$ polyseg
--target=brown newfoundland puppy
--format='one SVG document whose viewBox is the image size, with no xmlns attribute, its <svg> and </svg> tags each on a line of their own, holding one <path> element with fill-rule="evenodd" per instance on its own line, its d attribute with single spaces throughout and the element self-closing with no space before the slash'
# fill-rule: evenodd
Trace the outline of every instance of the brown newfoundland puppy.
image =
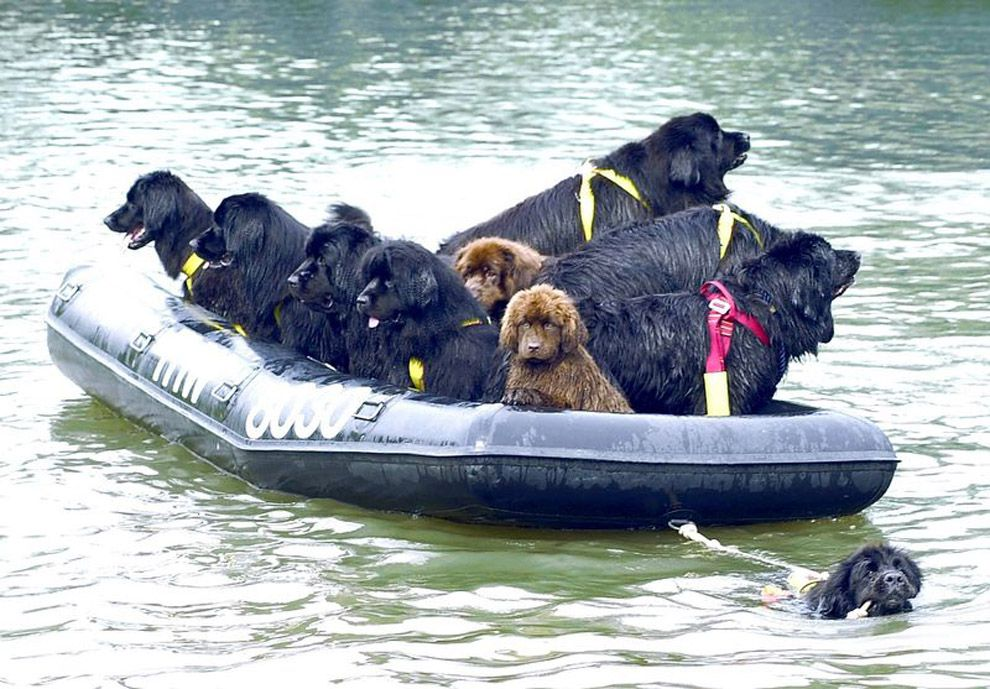
<svg viewBox="0 0 990 689">
<path fill-rule="evenodd" d="M 363 288 L 356 300 L 357 308 L 378 339 L 379 371 L 351 371 L 359 375 L 373 375 L 396 385 L 466 400 L 479 400 L 484 392 L 493 363 L 499 332 L 490 324 L 484 311 L 468 291 L 457 273 L 440 258 L 414 242 L 394 240 L 367 249 L 362 260 L 361 271 Z"/>
<path fill-rule="evenodd" d="M 731 414 L 745 414 L 755 411 L 771 399 L 789 361 L 817 352 L 819 343 L 829 342 L 834 335 L 831 301 L 852 283 L 859 264 L 837 260 L 837 253 L 818 235 L 797 232 L 777 242 L 768 252 L 740 264 L 720 278 L 740 311 L 756 319 L 770 339 L 767 347 L 750 328 L 737 324 L 725 358 Z M 597 362 L 613 377 L 636 412 L 679 414 L 706 414 L 704 378 L 710 343 L 708 328 L 709 302 L 698 290 L 600 302 L 578 302 L 578 308 L 589 331 L 588 349 Z"/>
<path fill-rule="evenodd" d="M 507 382 L 502 402 L 506 404 L 607 412 L 631 413 L 632 409 L 622 394 L 603 374 L 585 348 L 588 333 L 574 305 L 566 294 L 544 284 L 517 293 L 510 301 L 501 325 L 500 345 L 509 355 Z"/>
<path fill-rule="evenodd" d="M 499 236 L 525 243 L 544 255 L 560 255 L 570 252 L 597 234 L 626 223 L 661 216 L 698 205 L 709 205 L 724 200 L 730 193 L 722 180 L 725 174 L 743 163 L 750 147 L 749 136 L 742 132 L 724 132 L 714 117 L 704 112 L 671 119 L 643 140 L 630 143 L 603 157 L 591 160 L 582 173 L 561 181 L 552 188 L 528 198 L 491 219 L 454 235 L 441 244 L 440 253 L 452 254 L 473 239 L 486 236 Z"/>
<path fill-rule="evenodd" d="M 922 581 L 922 571 L 908 554 L 885 543 L 863 546 L 839 564 L 826 580 L 815 585 L 805 595 L 805 601 L 814 613 L 826 618 L 837 619 L 866 616 L 875 617 L 911 611 L 912 607 L 910 600 L 918 594 Z"/>
<path fill-rule="evenodd" d="M 104 223 L 112 232 L 126 234 L 129 249 L 134 251 L 152 243 L 167 276 L 175 280 L 182 272 L 186 277 L 184 288 L 186 298 L 218 314 L 227 315 L 231 304 L 230 295 L 235 291 L 233 274 L 211 265 L 194 254 L 189 242 L 212 226 L 213 213 L 209 206 L 177 176 L 166 170 L 160 170 L 143 175 L 135 181 L 127 192 L 125 202 L 104 219 Z"/>
<path fill-rule="evenodd" d="M 458 250 L 455 256 L 454 268 L 461 276 L 467 288 L 494 321 L 500 321 L 507 305 L 514 294 L 531 286 L 547 259 L 527 245 L 498 237 L 484 237 L 472 241 Z"/>
</svg>

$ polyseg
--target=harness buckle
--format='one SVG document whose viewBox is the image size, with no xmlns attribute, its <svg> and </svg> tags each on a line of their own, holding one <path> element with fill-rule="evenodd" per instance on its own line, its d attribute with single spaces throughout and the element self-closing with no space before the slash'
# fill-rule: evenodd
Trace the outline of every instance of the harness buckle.
<svg viewBox="0 0 990 689">
<path fill-rule="evenodd" d="M 725 315 L 731 310 L 731 306 L 728 301 L 720 297 L 715 297 L 709 300 L 709 309 L 714 312 L 720 315 Z"/>
</svg>

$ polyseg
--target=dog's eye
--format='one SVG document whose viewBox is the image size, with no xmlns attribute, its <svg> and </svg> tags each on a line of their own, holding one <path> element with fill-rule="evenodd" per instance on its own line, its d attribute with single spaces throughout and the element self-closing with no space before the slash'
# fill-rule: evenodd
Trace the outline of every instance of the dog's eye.
<svg viewBox="0 0 990 689">
<path fill-rule="evenodd" d="M 316 261 L 317 265 L 323 267 L 326 265 L 326 261 L 324 257 L 321 255 L 317 257 Z"/>
<path fill-rule="evenodd" d="M 543 326 L 545 330 L 551 330 L 558 327 L 555 323 L 549 322 L 545 322 Z"/>
</svg>

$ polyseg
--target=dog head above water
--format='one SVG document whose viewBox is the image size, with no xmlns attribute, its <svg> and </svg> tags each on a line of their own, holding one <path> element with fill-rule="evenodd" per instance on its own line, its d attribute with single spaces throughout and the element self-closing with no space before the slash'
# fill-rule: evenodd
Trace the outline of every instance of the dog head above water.
<svg viewBox="0 0 990 689">
<path fill-rule="evenodd" d="M 919 567 L 908 554 L 885 543 L 863 546 L 841 562 L 825 581 L 814 586 L 805 596 L 806 602 L 812 610 L 826 618 L 841 619 L 868 603 L 867 616 L 874 617 L 912 611 L 912 600 L 921 589 L 922 575 Z"/>
<path fill-rule="evenodd" d="M 527 245 L 498 237 L 485 237 L 474 240 L 457 251 L 454 260 L 454 267 L 464 281 L 466 287 L 486 311 L 491 314 L 506 303 L 519 290 L 527 288 L 532 284 L 544 261 L 544 257 Z"/>
<path fill-rule="evenodd" d="M 188 242 L 209 227 L 212 221 L 212 212 L 205 202 L 177 176 L 163 169 L 139 177 L 128 190 L 125 203 L 115 210 L 104 219 L 104 224 L 112 231 L 126 235 L 128 248 L 134 250 L 139 249 L 153 242 L 166 273 L 173 278 L 177 276 L 190 252 Z"/>
<path fill-rule="evenodd" d="M 726 273 L 739 281 L 743 288 L 763 299 L 768 300 L 788 358 L 795 359 L 808 353 L 817 354 L 819 344 L 830 342 L 834 335 L 834 324 L 831 308 L 833 299 L 844 292 L 853 281 L 860 264 L 859 255 L 850 251 L 835 251 L 825 239 L 813 233 L 796 232 L 780 239 L 765 253 L 741 264 Z"/>
<path fill-rule="evenodd" d="M 557 361 L 586 343 L 588 339 L 588 331 L 571 299 L 563 292 L 546 285 L 538 285 L 517 293 L 509 302 L 500 328 L 500 345 L 519 360 L 536 364 Z"/>
<path fill-rule="evenodd" d="M 298 265 L 298 259 L 309 231 L 277 204 L 258 193 L 246 193 L 226 197 L 214 211 L 212 226 L 191 242 L 192 249 L 212 264 L 226 267 L 235 266 L 245 272 L 277 266 L 283 268 L 287 260 L 292 260 L 292 270 Z"/>
<path fill-rule="evenodd" d="M 750 136 L 744 132 L 723 130 L 715 118 L 708 114 L 700 113 L 672 118 L 642 142 L 650 158 L 666 166 L 666 175 L 674 187 L 696 190 L 710 203 L 726 198 L 730 192 L 725 186 L 723 178 L 726 173 L 741 166 L 745 162 L 750 146 Z M 699 203 L 696 198 L 689 206 Z"/>
<path fill-rule="evenodd" d="M 358 208 L 344 204 L 336 204 L 330 208 L 330 215 L 325 223 L 314 229 L 307 241 L 305 249 L 306 258 L 288 278 L 289 288 L 293 296 L 314 310 L 330 313 L 347 313 L 352 309 L 359 281 L 358 274 L 361 258 L 366 250 L 380 242 L 372 227 L 371 220 L 365 212 Z"/>
<path fill-rule="evenodd" d="M 423 322 L 449 318 L 484 317 L 483 311 L 464 286 L 459 276 L 451 267 L 425 248 L 411 241 L 393 240 L 373 247 L 365 253 L 361 265 L 362 290 L 356 300 L 358 311 L 368 318 L 369 327 L 377 327 L 378 323 L 407 320 Z"/>
</svg>

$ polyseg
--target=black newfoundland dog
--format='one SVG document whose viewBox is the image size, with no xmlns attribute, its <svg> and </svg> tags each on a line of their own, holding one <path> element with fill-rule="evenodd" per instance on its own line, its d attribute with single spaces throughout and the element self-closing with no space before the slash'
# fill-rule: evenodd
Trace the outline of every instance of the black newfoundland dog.
<svg viewBox="0 0 990 689">
<path fill-rule="evenodd" d="M 208 205 L 176 175 L 161 169 L 139 177 L 127 191 L 125 203 L 106 217 L 103 223 L 112 231 L 126 235 L 129 249 L 136 250 L 152 243 L 166 274 L 174 280 L 183 272 L 187 278 L 184 285 L 186 297 L 195 303 L 225 316 L 230 306 L 229 296 L 233 290 L 233 275 L 194 258 L 189 242 L 211 226 L 213 214 Z"/>
<path fill-rule="evenodd" d="M 835 619 L 866 616 L 874 617 L 912 611 L 912 600 L 921 589 L 922 575 L 920 568 L 908 554 L 885 543 L 864 546 L 842 561 L 824 582 L 818 583 L 805 594 L 805 601 L 813 612 L 826 618 Z"/>
<path fill-rule="evenodd" d="M 457 273 L 441 259 L 415 243 L 404 241 L 389 241 L 367 250 L 362 261 L 362 275 L 365 286 L 357 298 L 357 308 L 380 339 L 381 371 L 371 373 L 393 384 L 466 400 L 481 399 L 491 369 L 498 340 L 498 330 L 489 323 L 485 312 L 467 290 Z"/>
<path fill-rule="evenodd" d="M 305 246 L 310 230 L 277 204 L 258 193 L 245 193 L 224 198 L 214 213 L 212 226 L 192 242 L 193 249 L 212 264 L 221 266 L 235 276 L 238 289 L 232 295 L 228 318 L 243 327 L 249 337 L 280 342 L 304 354 L 333 365 L 345 356 L 345 346 L 329 326 L 325 316 L 308 308 L 290 295 L 288 277 L 305 259 Z"/>
<path fill-rule="evenodd" d="M 749 136 L 742 132 L 724 132 L 714 117 L 704 112 L 673 118 L 641 141 L 629 143 L 604 157 L 593 160 L 582 174 L 565 179 L 553 187 L 529 198 L 489 220 L 454 235 L 441 244 L 440 253 L 452 254 L 469 242 L 480 237 L 497 236 L 527 244 L 543 255 L 560 255 L 570 252 L 595 235 L 630 222 L 665 215 L 697 205 L 709 205 L 726 199 L 729 193 L 723 180 L 725 174 L 743 163 L 750 147 Z"/>
<path fill-rule="evenodd" d="M 737 323 L 725 361 L 728 377 L 730 407 L 733 414 L 753 413 L 771 399 L 786 369 L 787 362 L 818 351 L 818 344 L 831 341 L 834 330 L 831 308 L 832 299 L 853 282 L 858 262 L 839 261 L 829 243 L 817 235 L 797 232 L 777 242 L 769 251 L 731 269 L 721 279 L 739 310 L 754 317 L 769 336 L 770 346 L 765 346 L 749 328 Z M 614 300 L 596 304 L 587 300 L 577 304 L 589 332 L 588 350 L 618 383 L 636 412 L 679 414 L 703 414 L 707 411 L 703 376 L 709 351 L 708 300 L 697 290 Z"/>
<path fill-rule="evenodd" d="M 310 308 L 324 314 L 335 339 L 343 344 L 339 362 L 330 362 L 341 370 L 359 375 L 372 375 L 376 370 L 378 359 L 375 342 L 367 326 L 367 317 L 361 315 L 355 308 L 357 297 L 363 286 L 360 275 L 361 260 L 367 250 L 382 242 L 374 231 L 369 216 L 361 209 L 344 204 L 332 205 L 327 221 L 313 230 L 305 246 L 305 260 L 288 278 L 289 289 L 294 297 Z"/>
<path fill-rule="evenodd" d="M 698 207 L 646 222 L 628 225 L 596 238 L 573 253 L 546 263 L 534 282 L 549 284 L 568 293 L 576 301 L 618 299 L 654 294 L 697 289 L 705 282 L 763 253 L 794 233 L 780 229 L 758 217 L 735 208 L 729 209 L 727 239 L 723 257 L 718 228 L 724 212 L 708 207 Z M 849 250 L 836 250 L 837 261 L 854 273 L 859 263 L 859 255 Z"/>
</svg>

